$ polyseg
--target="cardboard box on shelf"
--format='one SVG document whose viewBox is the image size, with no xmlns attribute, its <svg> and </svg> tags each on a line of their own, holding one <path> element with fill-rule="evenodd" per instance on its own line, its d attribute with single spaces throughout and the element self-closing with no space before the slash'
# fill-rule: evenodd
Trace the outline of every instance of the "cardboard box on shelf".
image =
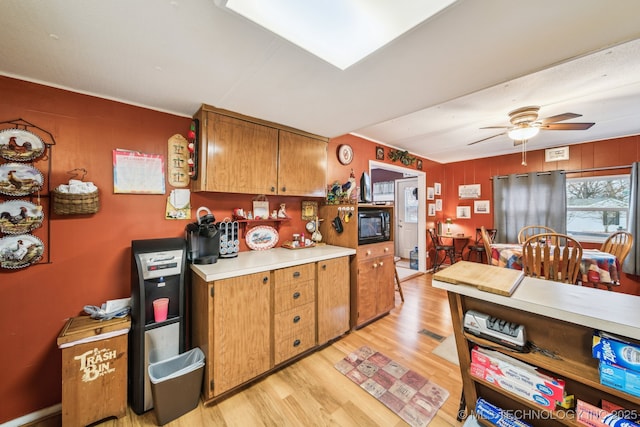
<svg viewBox="0 0 640 427">
<path fill-rule="evenodd" d="M 600 381 L 603 384 L 608 386 L 625 392 L 634 396 L 640 397 L 640 372 L 629 369 L 604 361 L 600 361 L 599 365 Z"/>
<path fill-rule="evenodd" d="M 597 332 L 593 334 L 592 347 L 592 354 L 594 358 L 629 369 L 640 372 L 640 346 L 631 342 L 626 341 L 622 338 L 618 337 L 602 332 Z"/>
<path fill-rule="evenodd" d="M 576 419 L 580 424 L 592 427 L 640 427 L 640 425 L 620 417 L 605 410 L 578 399 L 576 406 Z"/>
</svg>

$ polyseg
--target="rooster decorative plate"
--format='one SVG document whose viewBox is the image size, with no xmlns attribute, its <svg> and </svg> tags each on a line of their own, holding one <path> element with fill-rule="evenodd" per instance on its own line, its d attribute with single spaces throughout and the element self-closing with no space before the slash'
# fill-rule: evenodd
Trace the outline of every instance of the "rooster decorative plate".
<svg viewBox="0 0 640 427">
<path fill-rule="evenodd" d="M 45 145 L 41 139 L 36 135 L 28 131 L 19 129 L 5 129 L 0 132 L 0 156 L 6 160 L 22 162 L 27 162 L 37 158 L 44 154 L 45 150 Z"/>
<path fill-rule="evenodd" d="M 273 248 L 277 244 L 279 237 L 277 230 L 270 226 L 256 226 L 247 232 L 245 239 L 249 248 L 253 250 L 264 250 Z"/>
<path fill-rule="evenodd" d="M 6 236 L 0 239 L 0 267 L 10 269 L 17 269 L 26 267 L 39 261 L 42 257 L 44 250 L 44 245 L 42 241 L 33 235 L 27 234 L 23 234 L 15 236 Z"/>
<path fill-rule="evenodd" d="M 10 200 L 0 204 L 0 232 L 13 235 L 27 233 L 41 226 L 44 218 L 43 207 L 24 200 Z"/>
<path fill-rule="evenodd" d="M 33 166 L 17 163 L 5 163 L 0 166 L 0 193 L 12 196 L 24 196 L 39 191 L 43 186 L 44 178 L 41 172 Z"/>
</svg>

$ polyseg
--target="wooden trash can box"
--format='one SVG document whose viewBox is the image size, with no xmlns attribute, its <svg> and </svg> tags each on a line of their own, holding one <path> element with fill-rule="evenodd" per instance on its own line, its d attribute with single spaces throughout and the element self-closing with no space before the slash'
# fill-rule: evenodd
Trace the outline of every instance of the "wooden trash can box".
<svg viewBox="0 0 640 427">
<path fill-rule="evenodd" d="M 88 316 L 80 316 L 68 320 L 57 339 L 58 346 L 62 351 L 62 427 L 85 426 L 110 417 L 120 418 L 126 415 L 127 403 L 128 334 L 131 322 L 129 317 L 101 321 L 92 319 Z"/>
</svg>

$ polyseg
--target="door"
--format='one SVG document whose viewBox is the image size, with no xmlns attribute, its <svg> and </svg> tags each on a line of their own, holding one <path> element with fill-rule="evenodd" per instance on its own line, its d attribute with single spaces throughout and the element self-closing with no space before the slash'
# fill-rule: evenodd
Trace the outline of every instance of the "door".
<svg viewBox="0 0 640 427">
<path fill-rule="evenodd" d="M 418 244 L 418 210 L 419 205 L 418 196 L 418 178 L 408 178 L 395 180 L 396 190 L 396 203 L 395 210 L 396 214 L 395 235 L 395 254 L 403 258 L 409 259 L 410 253 Z"/>
</svg>

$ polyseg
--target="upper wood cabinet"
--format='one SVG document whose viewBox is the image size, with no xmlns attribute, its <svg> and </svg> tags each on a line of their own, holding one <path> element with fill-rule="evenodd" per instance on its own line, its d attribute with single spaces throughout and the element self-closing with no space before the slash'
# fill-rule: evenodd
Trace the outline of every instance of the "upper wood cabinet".
<svg viewBox="0 0 640 427">
<path fill-rule="evenodd" d="M 280 125 L 232 112 L 204 105 L 194 116 L 200 123 L 198 149 L 197 179 L 192 182 L 192 191 L 205 191 L 255 194 L 324 197 L 326 193 L 327 139 Z"/>
</svg>

